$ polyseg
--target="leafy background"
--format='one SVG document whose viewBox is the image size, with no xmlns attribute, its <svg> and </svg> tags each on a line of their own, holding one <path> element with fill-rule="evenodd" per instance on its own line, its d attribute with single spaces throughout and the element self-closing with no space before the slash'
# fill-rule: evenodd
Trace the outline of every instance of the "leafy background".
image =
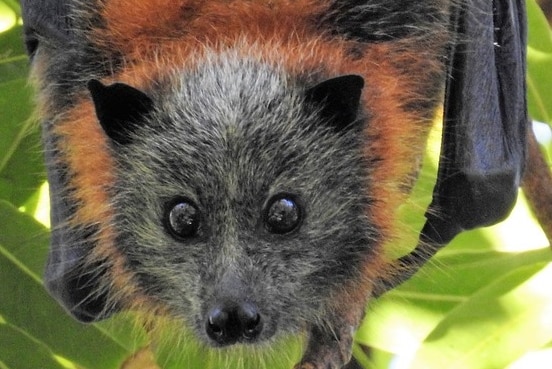
<svg viewBox="0 0 552 369">
<path fill-rule="evenodd" d="M 547 241 L 526 206 L 522 195 L 509 219 L 494 227 L 464 233 L 442 251 L 410 281 L 367 306 L 367 318 L 358 333 L 354 351 L 356 359 L 363 367 L 373 369 L 455 368 L 460 369 L 539 369 L 550 368 L 552 360 L 552 254 Z M 172 363 L 170 349 L 152 355 L 143 333 L 122 315 L 101 324 L 83 325 L 72 320 L 48 295 L 42 286 L 41 278 L 48 247 L 48 199 L 41 154 L 39 128 L 32 116 L 32 90 L 27 83 L 28 65 L 21 39 L 20 7 L 17 0 L 0 0 L 0 369 L 156 369 L 155 361 L 164 363 L 163 369 L 184 368 L 198 369 L 247 366 L 238 362 L 232 363 L 218 360 L 216 355 L 204 356 L 200 350 L 191 350 L 182 366 Z M 545 18 L 534 0 L 528 0 L 529 23 L 528 74 L 528 93 L 531 117 L 541 122 L 552 123 L 552 34 Z M 423 212 L 430 199 L 437 158 L 439 132 L 435 132 L 421 178 L 410 201 L 403 206 L 400 222 L 404 231 L 403 250 L 416 242 L 417 233 L 423 222 Z M 546 124 L 539 124 L 537 131 L 546 151 L 550 150 L 550 132 Z M 297 347 L 289 346 L 285 357 L 297 359 Z M 282 366 L 276 353 L 274 363 L 266 363 L 266 369 Z"/>
</svg>

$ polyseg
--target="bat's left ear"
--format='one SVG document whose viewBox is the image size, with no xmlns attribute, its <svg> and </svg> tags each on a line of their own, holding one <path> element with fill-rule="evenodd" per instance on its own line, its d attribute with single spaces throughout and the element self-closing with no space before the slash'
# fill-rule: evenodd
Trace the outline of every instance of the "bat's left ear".
<svg viewBox="0 0 552 369">
<path fill-rule="evenodd" d="M 364 79 L 358 75 L 344 75 L 325 80 L 310 88 L 306 92 L 306 98 L 308 102 L 315 105 L 320 111 L 321 115 L 334 125 L 337 130 L 344 128 L 355 121 L 358 115 L 362 90 L 364 86 Z"/>
<path fill-rule="evenodd" d="M 526 34 L 525 1 L 509 0 L 472 0 L 469 6 L 459 5 L 455 10 L 451 24 L 457 39 L 451 50 L 449 72 L 445 94 L 443 139 L 437 180 L 431 205 L 426 213 L 427 221 L 421 233 L 419 246 L 412 252 L 398 261 L 410 271 L 391 284 L 396 285 L 409 277 L 442 247 L 452 240 L 461 231 L 494 224 L 507 217 L 515 203 L 524 167 L 528 123 L 525 76 L 526 68 Z"/>
</svg>

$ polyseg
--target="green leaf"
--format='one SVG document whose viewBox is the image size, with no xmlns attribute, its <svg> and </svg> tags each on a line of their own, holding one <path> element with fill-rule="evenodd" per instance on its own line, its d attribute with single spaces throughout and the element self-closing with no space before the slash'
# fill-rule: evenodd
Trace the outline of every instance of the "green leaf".
<svg viewBox="0 0 552 369">
<path fill-rule="evenodd" d="M 0 173 L 1 173 L 16 150 L 22 140 L 28 132 L 29 127 L 27 121 L 30 115 L 32 108 L 30 103 L 31 97 L 31 90 L 24 79 L 15 79 L 1 84 L 0 85 L 0 111 L 2 111 L 2 124 L 0 124 Z"/>
<path fill-rule="evenodd" d="M 4 3 L 7 6 L 18 16 L 20 16 L 21 12 L 21 8 L 18 0 L 2 0 L 0 3 Z"/>
<path fill-rule="evenodd" d="M 527 42 L 534 49 L 539 51 L 548 52 L 552 52 L 552 31 L 542 10 L 536 0 L 526 0 L 527 7 L 528 29 Z"/>
<path fill-rule="evenodd" d="M 491 283 L 505 274 L 518 268 L 552 260 L 552 254 L 549 249 L 542 249 L 512 253 L 489 250 L 482 250 L 458 251 L 445 249 L 439 254 L 414 278 L 397 291 L 400 297 L 430 295 L 434 301 L 436 295 L 448 296 L 442 300 L 452 299 L 463 299 L 468 298 L 482 287 Z"/>
<path fill-rule="evenodd" d="M 528 52 L 527 56 L 528 60 L 527 86 L 528 90 L 528 103 L 530 115 L 534 119 L 552 124 L 552 94 L 550 94 L 550 86 L 552 79 L 552 32 L 544 15 L 535 0 L 529 0 L 527 3 L 528 19 Z"/>
<path fill-rule="evenodd" d="M 29 68 L 29 63 L 23 41 L 23 27 L 18 25 L 4 32 L 0 33 L 0 84 L 17 79 L 26 79 Z"/>
<path fill-rule="evenodd" d="M 408 282 L 372 303 L 367 312 L 366 318 L 357 335 L 357 340 L 366 345 L 391 352 L 402 353 L 405 347 L 412 347 L 423 340 L 453 309 L 466 302 L 482 288 L 493 283 L 511 271 L 551 260 L 552 256 L 549 249 L 544 249 L 513 253 L 507 253 L 490 250 L 472 251 L 449 251 L 445 249 Z"/>
<path fill-rule="evenodd" d="M 44 369 L 64 369 L 54 358 L 52 354 L 47 347 L 36 341 L 18 329 L 8 324 L 0 324 L 0 358 L 5 367 L 11 369 L 33 369 L 37 368 Z"/>
<path fill-rule="evenodd" d="M 30 135 L 28 119 L 31 109 L 30 98 L 31 92 L 27 85 L 25 80 L 14 80 L 0 85 L 0 111 L 6 114 L 1 115 L 3 120 L 0 126 L 0 179 L 5 190 L 7 185 L 12 189 L 11 193 L 0 193 L 1 197 L 20 205 L 36 188 L 43 180 L 41 159 L 37 154 L 39 150 L 37 129 Z"/>
<path fill-rule="evenodd" d="M 538 264 L 517 269 L 481 290 L 456 308 L 431 332 L 416 355 L 411 368 L 433 368 L 446 367 L 450 369 L 466 369 L 503 368 L 514 361 L 527 351 L 540 348 L 552 339 L 552 295 L 549 288 L 552 277 L 552 265 Z"/>
<path fill-rule="evenodd" d="M 117 368 L 132 353 L 131 349 L 122 346 L 106 332 L 93 325 L 84 325 L 76 322 L 49 296 L 43 287 L 38 272 L 42 269 L 48 245 L 47 243 L 46 230 L 30 217 L 18 211 L 6 202 L 0 201 L 0 282 L 0 315 L 5 321 L 47 347 L 56 354 L 89 369 L 104 369 Z M 127 343 L 130 347 L 133 343 Z"/>
<path fill-rule="evenodd" d="M 12 261 L 21 263 L 21 267 L 35 280 L 40 281 L 45 262 L 47 256 L 49 241 L 49 231 L 31 217 L 20 212 L 11 205 L 4 201 L 0 201 L 0 249 L 5 256 L 9 256 Z"/>
<path fill-rule="evenodd" d="M 9 192 L 0 192 L 0 198 L 4 198 L 10 202 L 15 206 L 19 207 L 26 203 L 36 193 L 40 186 L 46 179 L 46 177 L 42 155 L 40 151 L 40 133 L 38 129 L 33 129 L 30 133 L 24 135 L 4 167 L 0 175 L 0 180 L 9 187 Z"/>
<path fill-rule="evenodd" d="M 7 200 L 17 206 L 23 205 L 35 192 L 38 187 L 45 179 L 42 159 L 40 155 L 40 133 L 38 125 L 32 126 L 31 113 L 33 108 L 31 102 L 32 90 L 27 83 L 28 62 L 23 45 L 22 38 L 23 31 L 21 26 L 16 26 L 0 34 L 0 109 L 2 113 L 2 124 L 0 124 L 0 198 Z"/>
<path fill-rule="evenodd" d="M 17 206 L 21 206 L 36 190 L 45 179 L 44 171 L 40 151 L 40 134 L 37 126 L 31 127 L 32 122 L 29 118 L 32 110 L 31 100 L 32 90 L 25 79 L 28 72 L 28 62 L 22 46 L 21 34 L 22 30 L 20 26 L 0 34 L 0 42 L 2 49 L 0 56 L 0 110 L 3 114 L 0 126 L 0 198 L 10 201 Z"/>
</svg>

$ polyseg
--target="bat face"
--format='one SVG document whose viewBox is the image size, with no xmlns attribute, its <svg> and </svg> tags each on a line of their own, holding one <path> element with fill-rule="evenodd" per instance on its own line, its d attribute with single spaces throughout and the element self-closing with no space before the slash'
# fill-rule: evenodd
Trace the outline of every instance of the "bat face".
<svg viewBox="0 0 552 369">
<path fill-rule="evenodd" d="M 309 88 L 292 84 L 282 71 L 258 62 L 246 62 L 234 56 L 220 55 L 215 60 L 201 65 L 197 70 L 180 72 L 156 83 L 167 83 L 162 94 L 152 94 L 152 108 L 143 115 L 131 132 L 125 124 L 125 139 L 120 138 L 117 132 L 109 131 L 117 178 L 111 188 L 114 225 L 117 235 L 115 244 L 140 292 L 166 307 L 174 315 L 186 321 L 205 342 L 217 345 L 265 340 L 279 334 L 293 332 L 328 308 L 329 300 L 337 288 L 349 280 L 363 278 L 360 269 L 368 258 L 378 235 L 368 216 L 370 201 L 364 189 L 368 180 L 369 164 L 362 157 L 362 132 L 366 119 L 358 108 L 362 82 L 359 76 L 338 77 Z M 108 92 L 113 86 L 92 89 L 98 113 L 109 123 L 111 104 L 102 102 L 101 94 L 114 101 L 132 101 L 124 91 Z M 242 317 L 244 308 L 252 317 Z"/>
</svg>

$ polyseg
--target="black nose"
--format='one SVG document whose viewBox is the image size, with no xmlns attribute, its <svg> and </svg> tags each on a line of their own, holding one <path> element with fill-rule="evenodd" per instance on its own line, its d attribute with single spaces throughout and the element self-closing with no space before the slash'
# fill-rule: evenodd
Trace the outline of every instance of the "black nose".
<svg viewBox="0 0 552 369">
<path fill-rule="evenodd" d="M 229 345 L 241 341 L 252 341 L 256 339 L 262 330 L 262 320 L 255 305 L 249 303 L 235 304 L 226 304 L 218 305 L 211 309 L 208 315 L 206 325 L 206 332 L 211 339 L 220 345 Z"/>
</svg>

